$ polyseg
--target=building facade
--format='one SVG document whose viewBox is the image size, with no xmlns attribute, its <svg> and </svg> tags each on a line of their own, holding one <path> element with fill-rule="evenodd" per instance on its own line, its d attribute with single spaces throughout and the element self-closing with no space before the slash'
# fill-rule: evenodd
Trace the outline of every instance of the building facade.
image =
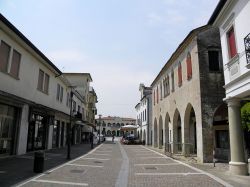
<svg viewBox="0 0 250 187">
<path fill-rule="evenodd" d="M 125 133 L 122 131 L 120 131 L 120 129 L 122 126 L 129 125 L 135 125 L 136 121 L 135 119 L 131 118 L 118 117 L 114 116 L 115 117 L 109 116 L 105 117 L 103 117 L 96 119 L 97 123 L 97 129 L 98 135 L 100 131 L 104 136 L 110 136 L 114 135 L 117 136 L 121 136 Z M 133 132 L 135 131 L 128 132 L 132 134 L 135 133 Z"/>
<path fill-rule="evenodd" d="M 145 85 L 144 84 L 140 84 L 139 88 L 140 94 L 140 102 L 135 106 L 136 114 L 136 125 L 140 126 L 139 127 L 137 130 L 137 135 L 141 141 L 147 145 L 151 145 L 152 143 L 152 91 L 151 87 L 145 87 Z"/>
<path fill-rule="evenodd" d="M 198 162 L 212 162 L 213 158 L 213 152 L 216 146 L 214 142 L 215 137 L 214 128 L 214 123 L 216 118 L 218 124 L 223 126 L 220 128 L 227 128 L 221 116 L 215 118 L 216 111 L 223 104 L 222 100 L 224 97 L 224 88 L 223 90 L 224 81 L 221 54 L 220 38 L 218 29 L 208 26 L 205 26 L 192 30 L 186 37 L 169 59 L 151 85 L 152 89 L 153 111 L 153 125 L 152 129 L 153 133 L 153 143 L 154 147 L 163 148 L 170 154 L 181 154 L 185 156 L 197 156 Z M 218 140 L 222 141 L 220 137 L 219 135 Z"/>
<path fill-rule="evenodd" d="M 76 107 L 84 107 L 84 99 L 83 95 L 79 94 L 75 88 L 73 88 L 69 81 L 55 65 L 38 49 L 16 28 L 0 13 L 0 103 L 0 156 L 6 156 L 16 154 L 23 154 L 30 151 L 56 148 L 65 146 L 66 142 L 67 127 L 69 127 L 70 134 L 75 134 L 71 130 L 75 127 L 81 126 L 83 121 L 79 115 L 75 115 L 70 109 Z M 71 140 L 74 144 L 76 135 Z"/>
<path fill-rule="evenodd" d="M 225 83 L 224 87 L 226 91 L 226 95 L 224 99 L 228 107 L 228 115 L 230 138 L 231 159 L 229 163 L 230 171 L 235 174 L 247 175 L 247 171 L 246 156 L 243 141 L 243 135 L 241 121 L 241 113 L 240 108 L 244 103 L 249 102 L 250 96 L 250 27 L 249 23 L 250 9 L 250 0 L 220 0 L 208 23 L 209 24 L 219 27 L 222 50 Z M 245 142 L 248 146 L 249 143 Z"/>
</svg>

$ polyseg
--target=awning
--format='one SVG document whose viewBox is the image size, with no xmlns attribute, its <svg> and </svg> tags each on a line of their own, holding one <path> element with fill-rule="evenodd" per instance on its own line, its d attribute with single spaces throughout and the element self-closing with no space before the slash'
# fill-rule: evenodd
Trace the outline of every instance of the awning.
<svg viewBox="0 0 250 187">
<path fill-rule="evenodd" d="M 137 125 L 124 125 L 126 126 L 123 126 L 119 129 L 122 131 L 131 130 L 135 130 L 140 127 Z"/>
</svg>

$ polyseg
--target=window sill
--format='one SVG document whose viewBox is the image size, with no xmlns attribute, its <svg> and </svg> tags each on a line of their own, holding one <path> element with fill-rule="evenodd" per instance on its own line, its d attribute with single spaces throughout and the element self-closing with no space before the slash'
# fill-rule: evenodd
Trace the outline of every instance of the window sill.
<svg viewBox="0 0 250 187">
<path fill-rule="evenodd" d="M 230 59 L 228 63 L 226 64 L 229 68 L 230 67 L 235 63 L 238 62 L 239 64 L 239 54 L 237 53 L 234 57 Z"/>
<path fill-rule="evenodd" d="M 20 78 L 18 77 L 16 77 L 9 73 L 2 71 L 0 71 L 1 72 L 6 75 L 7 75 L 16 80 L 20 80 Z"/>
<path fill-rule="evenodd" d="M 37 89 L 37 90 L 47 95 L 50 95 L 48 93 L 38 88 Z"/>
</svg>

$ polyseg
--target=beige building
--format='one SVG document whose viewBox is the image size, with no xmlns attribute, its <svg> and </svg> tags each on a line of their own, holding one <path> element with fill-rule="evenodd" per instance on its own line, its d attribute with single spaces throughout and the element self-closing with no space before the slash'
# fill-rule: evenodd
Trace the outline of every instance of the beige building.
<svg viewBox="0 0 250 187">
<path fill-rule="evenodd" d="M 217 117 L 213 116 L 219 112 L 215 111 L 222 106 L 224 94 L 223 84 L 224 85 L 223 71 L 221 56 L 219 33 L 218 29 L 207 26 L 204 26 L 193 30 L 189 33 L 169 59 L 159 73 L 151 85 L 152 89 L 153 123 L 152 132 L 153 130 L 153 146 L 162 149 L 164 147 L 169 154 L 181 154 L 185 156 L 190 156 L 197 157 L 198 162 L 211 162 L 213 159 L 213 150 L 217 147 L 215 139 L 216 135 L 215 126 L 215 119 L 222 123 L 217 123 L 222 129 L 227 131 L 227 125 L 223 118 L 224 116 L 219 113 Z M 224 136 L 218 134 L 218 142 L 223 141 Z M 221 153 L 219 147 L 217 154 L 223 154 Z"/>
<path fill-rule="evenodd" d="M 122 130 L 121 132 L 120 129 L 121 127 L 127 125 L 135 125 L 136 121 L 135 119 L 131 118 L 118 117 L 114 116 L 115 117 L 110 116 L 104 117 L 103 117 L 95 119 L 97 120 L 97 129 L 98 135 L 100 131 L 103 135 L 107 136 L 111 136 L 113 135 L 118 136 L 122 136 L 123 134 Z M 134 131 L 132 131 L 128 133 L 134 133 Z"/>
</svg>

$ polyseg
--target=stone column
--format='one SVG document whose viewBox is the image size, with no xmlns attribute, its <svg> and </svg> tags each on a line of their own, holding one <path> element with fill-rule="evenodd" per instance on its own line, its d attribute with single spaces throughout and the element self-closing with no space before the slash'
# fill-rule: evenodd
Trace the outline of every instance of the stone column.
<svg viewBox="0 0 250 187">
<path fill-rule="evenodd" d="M 230 142 L 230 146 L 231 160 L 229 163 L 229 169 L 231 173 L 238 175 L 247 175 L 247 165 L 245 161 L 244 153 L 243 138 L 243 134 L 241 122 L 240 109 L 240 100 L 238 99 L 229 99 L 228 101 L 227 99 L 228 107 L 229 126 Z"/>
</svg>

